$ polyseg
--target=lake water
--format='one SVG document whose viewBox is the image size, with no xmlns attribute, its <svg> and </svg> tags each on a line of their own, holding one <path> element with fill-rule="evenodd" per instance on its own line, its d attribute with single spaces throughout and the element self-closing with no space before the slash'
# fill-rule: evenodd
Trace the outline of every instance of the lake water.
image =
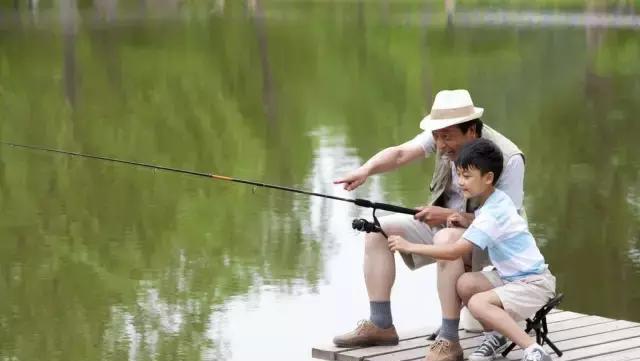
<svg viewBox="0 0 640 361">
<path fill-rule="evenodd" d="M 496 10 L 461 6 L 448 18 L 440 2 L 258 2 L 255 9 L 240 2 L 132 2 L 41 1 L 38 11 L 4 5 L 0 14 L 0 140 L 51 147 L 237 177 L 345 197 L 357 197 L 412 207 L 426 202 L 433 160 L 428 159 L 391 174 L 374 177 L 350 195 L 331 182 L 364 162 L 378 150 L 410 139 L 419 133 L 418 124 L 439 89 L 467 88 L 485 112 L 484 121 L 515 141 L 526 152 L 526 204 L 530 225 L 565 297 L 562 309 L 640 322 L 640 164 L 638 140 L 640 133 L 640 35 L 632 17 L 618 25 L 561 22 L 496 21 Z M 0 152 L 0 358 L 4 360 L 310 360 L 310 347 L 352 327 L 369 313 L 362 272 L 363 236 L 350 229 L 353 217 L 370 217 L 370 213 L 351 204 L 249 186 L 2 146 Z M 393 299 L 394 322 L 401 331 L 439 324 L 440 316 L 433 265 L 410 273 L 399 260 Z M 550 9 L 552 14 L 584 14 L 584 9 Z M 604 9 L 621 19 L 632 9 Z"/>
</svg>

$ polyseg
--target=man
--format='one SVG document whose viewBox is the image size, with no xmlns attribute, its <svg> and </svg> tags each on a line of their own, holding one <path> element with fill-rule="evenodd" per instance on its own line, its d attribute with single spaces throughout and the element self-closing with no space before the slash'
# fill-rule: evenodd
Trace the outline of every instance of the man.
<svg viewBox="0 0 640 361">
<path fill-rule="evenodd" d="M 415 160 L 435 154 L 435 167 L 430 185 L 431 201 L 413 217 L 401 214 L 393 214 L 380 218 L 381 225 L 387 234 L 402 236 L 411 243 L 432 244 L 456 242 L 462 234 L 463 228 L 446 228 L 447 218 L 457 212 L 469 220 L 473 219 L 473 212 L 477 206 L 473 201 L 466 202 L 458 183 L 454 162 L 462 146 L 472 140 L 479 138 L 489 139 L 497 145 L 503 154 L 504 169 L 496 185 L 512 199 L 519 212 L 524 216 L 523 201 L 524 159 L 522 151 L 512 142 L 501 134 L 482 123 L 483 108 L 475 107 L 468 90 L 442 90 L 436 96 L 430 113 L 421 122 L 419 127 L 425 131 L 408 142 L 382 150 L 360 167 L 333 183 L 343 184 L 345 189 L 351 191 L 365 182 L 369 176 L 390 171 Z M 370 305 L 370 318 L 360 322 L 354 331 L 335 337 L 334 342 L 337 346 L 393 345 L 398 343 L 398 338 L 392 319 L 390 303 L 390 294 L 395 278 L 395 260 L 383 235 L 378 233 L 368 233 L 365 237 L 364 274 Z M 465 268 L 461 269 L 456 262 L 437 261 L 438 292 L 442 309 L 444 331 L 457 330 L 459 321 L 459 310 L 446 307 L 457 303 L 448 301 L 459 297 L 456 292 L 456 281 L 464 271 L 479 270 L 489 263 L 486 251 L 475 249 L 463 258 Z M 506 345 L 506 339 L 498 333 L 486 334 L 482 349 L 488 356 L 474 355 L 476 360 L 489 360 Z M 405 264 L 413 270 L 436 261 L 432 258 L 414 254 L 401 254 Z"/>
</svg>

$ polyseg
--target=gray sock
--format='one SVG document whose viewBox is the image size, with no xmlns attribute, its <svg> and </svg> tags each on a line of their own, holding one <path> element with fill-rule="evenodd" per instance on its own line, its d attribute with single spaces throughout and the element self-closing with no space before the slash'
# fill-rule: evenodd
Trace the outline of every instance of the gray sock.
<svg viewBox="0 0 640 361">
<path fill-rule="evenodd" d="M 454 342 L 458 342 L 459 340 L 458 330 L 459 326 L 459 319 L 449 319 L 443 318 L 441 328 L 439 333 L 438 338 L 443 338 L 450 341 Z"/>
<path fill-rule="evenodd" d="M 390 305 L 390 301 L 385 301 L 381 302 L 375 301 L 370 301 L 370 321 L 374 323 L 377 327 L 385 329 L 391 327 L 393 324 L 391 310 Z"/>
</svg>

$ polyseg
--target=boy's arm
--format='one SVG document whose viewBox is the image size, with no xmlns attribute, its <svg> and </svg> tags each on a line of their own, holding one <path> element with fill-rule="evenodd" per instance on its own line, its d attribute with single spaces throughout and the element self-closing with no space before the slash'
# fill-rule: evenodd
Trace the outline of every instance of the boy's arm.
<svg viewBox="0 0 640 361">
<path fill-rule="evenodd" d="M 393 235 L 388 238 L 389 247 L 391 251 L 399 251 L 403 253 L 410 253 L 417 254 L 434 258 L 438 260 L 455 260 L 471 252 L 473 248 L 473 243 L 463 238 L 451 244 L 437 245 L 428 245 L 411 243 L 399 236 Z"/>
</svg>

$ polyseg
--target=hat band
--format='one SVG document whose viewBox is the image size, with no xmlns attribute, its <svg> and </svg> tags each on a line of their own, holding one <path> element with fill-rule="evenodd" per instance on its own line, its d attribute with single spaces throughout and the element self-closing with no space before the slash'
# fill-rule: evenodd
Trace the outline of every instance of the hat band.
<svg viewBox="0 0 640 361">
<path fill-rule="evenodd" d="M 462 107 L 457 108 L 439 109 L 432 109 L 431 115 L 431 119 L 436 120 L 448 119 L 453 118 L 457 118 L 467 116 L 474 114 L 475 109 L 473 105 L 470 105 Z"/>
</svg>

